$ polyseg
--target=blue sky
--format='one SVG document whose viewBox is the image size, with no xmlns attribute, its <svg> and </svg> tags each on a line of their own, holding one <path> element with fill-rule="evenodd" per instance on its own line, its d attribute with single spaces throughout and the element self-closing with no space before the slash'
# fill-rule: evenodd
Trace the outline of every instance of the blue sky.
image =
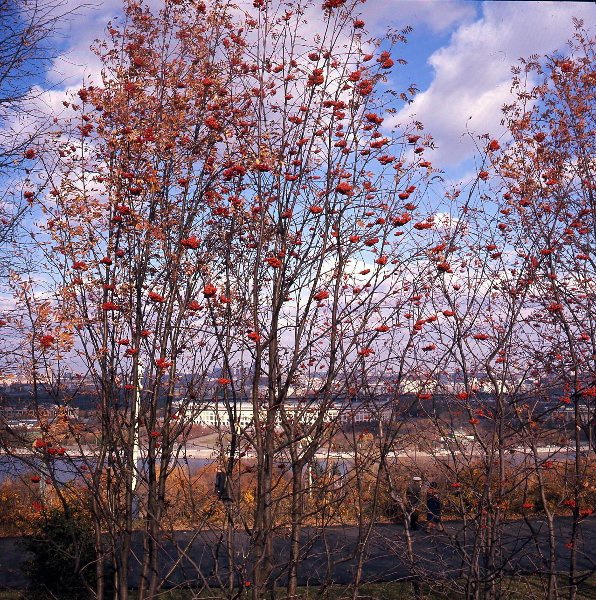
<svg viewBox="0 0 596 600">
<path fill-rule="evenodd" d="M 401 46 L 396 54 L 408 60 L 408 66 L 394 69 L 392 83 L 401 90 L 410 82 L 416 83 L 420 92 L 413 104 L 403 109 L 396 117 L 396 121 L 406 123 L 412 114 L 425 124 L 428 132 L 435 136 L 438 149 L 433 156 L 433 165 L 440 166 L 453 177 L 463 175 L 471 169 L 474 146 L 472 139 L 463 135 L 467 129 L 475 136 L 486 132 L 497 138 L 503 134 L 500 124 L 500 108 L 508 98 L 511 65 L 521 57 L 536 53 L 542 55 L 564 47 L 573 32 L 572 17 L 583 18 L 588 28 L 596 22 L 596 7 L 590 2 L 481 2 L 462 0 L 369 0 L 361 8 L 370 33 L 380 36 L 388 26 L 399 30 L 410 24 L 414 29 L 407 44 Z M 100 65 L 88 49 L 93 39 L 101 37 L 108 21 L 119 12 L 120 0 L 91 0 L 86 8 L 81 8 L 66 28 L 64 39 L 60 43 L 60 54 L 47 77 L 57 91 L 50 104 L 59 108 L 63 91 L 70 87 L 77 90 L 86 75 L 96 74 Z M 159 6 L 161 0 L 151 0 L 150 4 Z M 310 26 L 316 30 L 317 22 Z"/>
<path fill-rule="evenodd" d="M 566 43 L 573 33 L 572 17 L 583 18 L 588 27 L 596 23 L 596 7 L 591 3 L 563 2 L 465 2 L 446 0 L 427 2 L 387 2 L 397 11 L 399 23 L 412 16 L 415 30 L 409 45 L 412 73 L 417 79 L 421 92 L 412 105 L 400 113 L 398 120 L 407 120 L 409 113 L 414 113 L 437 140 L 438 149 L 432 161 L 455 175 L 462 174 L 474 152 L 473 140 L 463 135 L 467 129 L 473 134 L 489 133 L 497 138 L 503 135 L 500 108 L 508 100 L 512 66 L 520 57 L 534 54 L 543 55 L 558 50 L 566 52 Z"/>
<path fill-rule="evenodd" d="M 369 0 L 360 7 L 369 33 L 381 37 L 388 27 L 399 30 L 408 25 L 413 27 L 408 44 L 398 46 L 394 56 L 405 58 L 409 65 L 394 68 L 389 85 L 401 91 L 414 82 L 420 91 L 412 104 L 403 108 L 388 124 L 407 124 L 414 118 L 423 122 L 427 132 L 435 138 L 437 148 L 430 158 L 434 166 L 443 170 L 448 180 L 469 179 L 475 171 L 474 164 L 477 154 L 474 145 L 474 136 L 487 133 L 496 138 L 503 136 L 500 108 L 508 100 L 512 66 L 521 56 L 541 55 L 562 49 L 573 33 L 572 17 L 582 18 L 589 28 L 596 22 L 596 7 L 590 2 L 483 2 L 466 0 Z M 89 0 L 82 8 L 73 0 L 67 0 L 67 7 L 76 10 L 70 20 L 63 26 L 62 37 L 56 39 L 56 58 L 47 72 L 43 87 L 53 90 L 45 98 L 46 110 L 60 112 L 65 92 L 77 90 L 88 77 L 98 79 L 100 64 L 89 48 L 94 39 L 104 37 L 105 26 L 120 10 L 121 0 Z M 316 33 L 318 25 L 315 18 L 307 24 L 312 33 Z M 158 8 L 164 0 L 149 0 L 149 4 Z M 252 0 L 239 0 L 239 4 L 252 5 Z"/>
</svg>

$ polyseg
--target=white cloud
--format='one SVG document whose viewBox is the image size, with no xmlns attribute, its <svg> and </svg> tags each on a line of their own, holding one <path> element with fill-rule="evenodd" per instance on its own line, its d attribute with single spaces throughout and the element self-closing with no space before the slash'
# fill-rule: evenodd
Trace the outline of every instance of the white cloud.
<svg viewBox="0 0 596 600">
<path fill-rule="evenodd" d="M 419 94 L 412 104 L 401 110 L 389 124 L 409 122 L 411 115 L 422 122 L 435 139 L 438 148 L 433 154 L 433 164 L 447 167 L 459 164 L 474 152 L 474 141 L 466 132 L 478 135 L 488 132 L 497 137 L 503 132 L 500 122 L 502 105 L 508 101 L 512 66 L 519 58 L 535 54 L 543 55 L 563 47 L 573 32 L 572 17 L 582 18 L 589 24 L 596 16 L 596 10 L 593 4 L 566 2 L 485 2 L 482 6 L 482 16 L 474 22 L 461 25 L 453 34 L 449 43 L 432 54 L 428 62 L 434 71 L 434 78 L 428 89 Z"/>
<path fill-rule="evenodd" d="M 48 73 L 49 80 L 60 88 L 81 85 L 84 75 L 97 79 L 101 68 L 100 61 L 89 48 L 94 39 L 104 39 L 107 24 L 122 12 L 122 0 L 94 0 L 82 6 L 72 0 L 68 0 L 67 4 L 62 6 L 64 11 L 73 11 L 65 28 L 67 47 L 63 53 L 55 59 L 53 66 Z M 472 19 L 476 12 L 474 4 L 463 0 L 371 0 L 359 7 L 370 31 L 382 33 L 388 25 L 401 27 L 408 25 L 418 26 L 425 25 L 435 32 L 445 31 L 457 24 Z M 321 33 L 324 26 L 324 16 L 319 4 L 315 4 L 307 13 L 301 27 L 301 35 L 308 39 L 314 38 Z M 162 0 L 149 0 L 148 5 L 157 10 L 163 6 Z M 248 9 L 252 11 L 252 0 L 240 0 L 239 5 L 241 9 L 245 3 Z"/>
<path fill-rule="evenodd" d="M 100 62 L 90 48 L 95 39 L 104 39 L 106 26 L 117 15 L 122 13 L 122 0 L 93 0 L 82 5 L 74 0 L 70 0 L 63 7 L 63 12 L 70 12 L 63 22 L 59 33 L 63 35 L 65 48 L 54 60 L 52 65 L 47 74 L 48 81 L 57 88 L 63 88 L 73 86 L 80 87 L 85 76 L 98 77 L 100 70 Z"/>
<path fill-rule="evenodd" d="M 444 233 L 448 233 L 453 232 L 459 227 L 462 222 L 459 218 L 455 217 L 451 214 L 446 212 L 438 212 L 433 215 L 433 220 L 436 230 Z M 467 229 L 467 225 L 463 224 L 464 229 Z"/>
<path fill-rule="evenodd" d="M 399 22 L 398 27 L 409 25 L 416 27 L 423 25 L 428 27 L 434 32 L 442 32 L 458 24 L 472 19 L 475 15 L 476 11 L 474 3 L 457 0 L 389 0 L 385 2 L 378 0 L 371 0 L 362 7 L 363 15 L 369 26 L 378 29 L 385 27 L 389 24 L 395 26 L 395 21 Z"/>
</svg>

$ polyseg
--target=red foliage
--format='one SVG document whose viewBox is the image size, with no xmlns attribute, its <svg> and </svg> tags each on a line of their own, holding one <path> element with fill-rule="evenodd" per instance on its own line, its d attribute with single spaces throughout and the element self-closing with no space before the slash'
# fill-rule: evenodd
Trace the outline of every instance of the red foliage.
<svg viewBox="0 0 596 600">
<path fill-rule="evenodd" d="M 106 301 L 108 302 L 103 302 L 101 305 L 101 309 L 106 312 L 114 311 L 118 311 L 122 309 L 121 308 L 120 306 L 110 301 Z"/>
<path fill-rule="evenodd" d="M 42 349 L 49 349 L 53 345 L 55 341 L 55 337 L 51 334 L 47 334 L 42 336 L 41 337 L 39 342 Z"/>
<path fill-rule="evenodd" d="M 266 263 L 273 268 L 279 268 L 281 267 L 283 263 L 282 262 L 279 258 L 275 257 L 267 257 L 265 260 Z"/>
<path fill-rule="evenodd" d="M 157 292 L 152 291 L 148 293 L 148 297 L 152 302 L 159 303 L 163 303 L 165 302 L 165 298 Z"/>
<path fill-rule="evenodd" d="M 336 192 L 340 194 L 349 196 L 353 195 L 354 189 L 352 185 L 347 182 L 343 181 L 336 186 Z"/>
<path fill-rule="evenodd" d="M 381 66 L 384 69 L 389 69 L 394 65 L 394 61 L 392 60 L 389 52 L 387 51 L 383 51 L 377 60 L 377 61 Z"/>
<path fill-rule="evenodd" d="M 191 249 L 196 249 L 200 247 L 201 241 L 200 239 L 193 235 L 192 235 L 187 238 L 183 238 L 180 243 L 183 247 Z"/>
<path fill-rule="evenodd" d="M 414 229 L 419 230 L 424 230 L 432 228 L 433 224 L 433 223 L 429 221 L 426 221 L 422 222 L 418 222 L 414 224 Z"/>
<path fill-rule="evenodd" d="M 315 68 L 312 72 L 308 77 L 307 82 L 307 87 L 310 87 L 318 85 L 322 85 L 324 82 L 323 69 L 319 68 Z"/>
<path fill-rule="evenodd" d="M 347 0 L 324 0 L 322 7 L 325 10 L 331 11 L 333 9 L 338 8 L 344 5 L 346 1 Z"/>
<path fill-rule="evenodd" d="M 207 298 L 211 298 L 215 296 L 217 292 L 217 288 L 213 285 L 212 284 L 208 284 L 204 286 L 203 291 L 203 295 Z"/>
<path fill-rule="evenodd" d="M 159 359 L 155 359 L 155 363 L 158 368 L 161 369 L 166 369 L 172 366 L 174 362 L 170 361 L 169 361 L 165 358 L 157 358 Z"/>
</svg>

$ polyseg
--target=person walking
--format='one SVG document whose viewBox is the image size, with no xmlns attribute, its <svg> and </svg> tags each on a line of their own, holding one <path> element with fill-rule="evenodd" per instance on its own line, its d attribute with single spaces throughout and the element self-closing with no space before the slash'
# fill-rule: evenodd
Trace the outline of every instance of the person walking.
<svg viewBox="0 0 596 600">
<path fill-rule="evenodd" d="M 406 493 L 406 501 L 407 513 L 406 517 L 408 521 L 409 527 L 413 532 L 419 529 L 418 520 L 419 522 L 419 510 L 422 496 L 421 477 L 414 476 L 407 488 Z"/>
<path fill-rule="evenodd" d="M 427 518 L 426 530 L 430 532 L 436 528 L 439 528 L 441 521 L 441 511 L 442 507 L 439 495 L 437 482 L 432 481 L 429 485 L 426 498 Z"/>
</svg>

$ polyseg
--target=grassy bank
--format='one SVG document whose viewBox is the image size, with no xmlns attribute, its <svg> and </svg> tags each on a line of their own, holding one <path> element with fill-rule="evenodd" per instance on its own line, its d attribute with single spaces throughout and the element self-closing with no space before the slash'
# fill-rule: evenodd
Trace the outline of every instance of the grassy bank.
<svg viewBox="0 0 596 600">
<path fill-rule="evenodd" d="M 507 577 L 499 581 L 501 590 L 499 597 L 502 600 L 543 600 L 546 596 L 544 585 L 537 576 Z M 357 597 L 361 600 L 411 600 L 414 596 L 411 582 L 392 582 L 390 583 L 366 584 L 362 586 Z M 465 594 L 461 582 L 450 581 L 446 584 L 438 581 L 431 584 L 427 583 L 420 583 L 420 596 L 425 600 L 465 600 Z M 353 589 L 349 586 L 333 586 L 328 588 L 312 587 L 299 589 L 299 594 L 292 600 L 347 600 L 353 598 Z M 216 590 L 171 590 L 161 592 L 157 598 L 161 600 L 222 600 L 227 597 Z M 596 575 L 592 575 L 578 586 L 576 600 L 596 600 Z M 42 600 L 42 596 L 25 592 L 9 591 L 0 591 L 0 600 Z M 568 597 L 569 591 L 565 577 L 559 580 L 559 590 L 562 598 Z M 274 597 L 280 600 L 288 600 L 284 589 L 279 589 Z M 131 591 L 130 600 L 136 600 L 136 591 Z M 242 597 L 249 598 L 249 589 Z"/>
</svg>

